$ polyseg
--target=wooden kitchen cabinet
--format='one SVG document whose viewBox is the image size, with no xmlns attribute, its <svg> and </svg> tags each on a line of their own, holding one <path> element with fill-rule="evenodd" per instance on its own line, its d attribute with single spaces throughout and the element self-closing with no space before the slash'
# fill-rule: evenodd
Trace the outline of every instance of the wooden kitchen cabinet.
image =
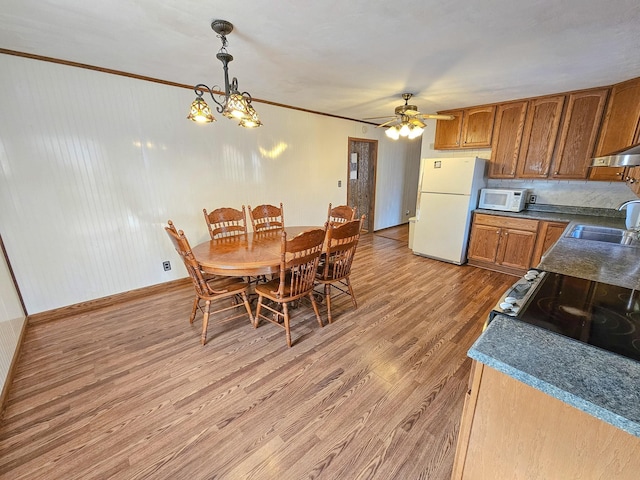
<svg viewBox="0 0 640 480">
<path fill-rule="evenodd" d="M 438 120 L 436 124 L 436 130 L 434 144 L 434 149 L 438 150 L 443 149 L 456 149 L 460 148 L 460 141 L 462 129 L 463 114 L 463 110 L 455 110 L 451 111 L 437 112 L 440 113 L 454 116 L 454 120 Z"/>
<path fill-rule="evenodd" d="M 602 156 L 618 151 L 636 143 L 640 142 L 640 77 L 614 85 L 611 91 L 605 114 L 595 155 Z M 592 167 L 589 176 L 589 180 L 623 181 L 628 174 L 624 167 Z"/>
<path fill-rule="evenodd" d="M 491 146 L 491 142 L 496 108 L 495 104 L 486 106 L 476 107 L 461 110 L 445 111 L 438 113 L 453 115 L 455 120 L 438 120 L 436 124 L 436 132 L 434 146 L 435 149 L 487 148 Z"/>
<path fill-rule="evenodd" d="M 550 177 L 560 179 L 586 179 L 589 174 L 589 168 L 594 152 L 598 133 L 603 116 L 607 98 L 609 93 L 609 88 L 601 88 L 575 92 L 568 95 L 560 136 L 554 157 L 552 171 Z"/>
<path fill-rule="evenodd" d="M 625 179 L 626 182 L 629 187 L 636 195 L 640 197 L 640 167 L 636 166 L 637 167 L 628 167 L 627 172 Z"/>
<path fill-rule="evenodd" d="M 470 236 L 468 252 L 468 264 L 476 266 L 486 268 L 516 275 L 521 275 L 531 267 L 531 262 L 535 246 L 539 222 L 535 220 L 475 213 Z"/>
<path fill-rule="evenodd" d="M 536 267 L 540 262 L 542 257 L 547 251 L 562 235 L 568 224 L 567 222 L 539 221 L 539 227 L 533 254 L 531 262 L 531 266 Z"/>
<path fill-rule="evenodd" d="M 517 178 L 548 178 L 561 120 L 565 99 L 564 95 L 553 96 L 531 99 L 528 104 L 522 139 L 517 165 Z"/>
<path fill-rule="evenodd" d="M 496 104 L 487 106 L 465 109 L 463 116 L 461 141 L 462 143 L 462 148 L 486 148 L 491 147 L 491 143 L 496 109 Z"/>
<path fill-rule="evenodd" d="M 528 103 L 527 101 L 521 101 L 497 105 L 492 144 L 492 150 L 489 169 L 489 177 L 494 178 L 514 178 L 516 174 L 516 168 L 519 155 Z"/>
<path fill-rule="evenodd" d="M 639 134 L 640 106 L 640 77 L 620 83 L 613 86 L 607 108 L 596 152 L 597 156 L 605 155 L 622 149 L 636 143 Z"/>
<path fill-rule="evenodd" d="M 640 457 L 636 453 L 640 448 L 640 439 L 490 367 L 474 361 L 471 373 L 470 386 L 465 398 L 452 475 L 453 480 L 480 480 L 516 478 L 539 479 L 565 479 L 569 478 L 592 479 L 614 478 L 618 480 L 636 479 L 640 468 Z"/>
</svg>

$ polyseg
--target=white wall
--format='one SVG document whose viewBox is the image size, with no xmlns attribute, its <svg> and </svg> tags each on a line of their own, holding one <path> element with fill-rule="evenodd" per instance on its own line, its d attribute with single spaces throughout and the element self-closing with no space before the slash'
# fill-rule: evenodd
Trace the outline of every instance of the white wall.
<svg viewBox="0 0 640 480">
<path fill-rule="evenodd" d="M 169 218 L 185 231 L 193 245 L 208 238 L 201 208 L 284 202 L 286 224 L 323 224 L 328 203 L 345 204 L 348 137 L 379 139 L 375 230 L 405 222 L 405 191 L 410 172 L 419 162 L 419 143 L 393 142 L 371 125 L 257 103 L 256 108 L 265 126 L 254 130 L 244 129 L 220 115 L 212 125 L 198 125 L 185 119 L 194 94 L 189 90 L 88 70 L 0 54 L 0 229 L 29 315 L 186 276 L 162 227 Z M 170 259 L 175 268 L 164 273 L 161 263 Z"/>
<path fill-rule="evenodd" d="M 624 182 L 609 182 L 578 180 L 549 180 L 507 179 L 488 179 L 487 184 L 491 187 L 518 188 L 528 188 L 531 194 L 537 195 L 537 204 L 543 204 L 569 206 L 578 206 L 596 208 L 615 208 L 625 200 L 637 198 Z M 421 156 L 424 158 L 437 157 L 477 156 L 481 158 L 490 159 L 492 149 L 462 150 L 445 151 L 432 149 L 435 137 L 435 122 L 430 122 L 423 135 Z"/>
</svg>

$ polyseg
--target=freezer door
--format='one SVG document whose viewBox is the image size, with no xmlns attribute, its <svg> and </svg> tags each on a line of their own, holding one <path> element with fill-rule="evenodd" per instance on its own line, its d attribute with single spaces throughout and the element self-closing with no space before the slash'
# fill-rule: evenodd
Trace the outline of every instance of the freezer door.
<svg viewBox="0 0 640 480">
<path fill-rule="evenodd" d="M 470 197 L 465 195 L 422 193 L 420 200 L 420 217 L 416 221 L 414 229 L 413 250 L 415 254 L 421 255 L 458 264 L 465 263 L 471 211 L 469 203 Z"/>
<path fill-rule="evenodd" d="M 478 173 L 475 169 L 482 169 L 480 173 L 480 179 L 482 177 L 484 166 L 484 161 L 475 157 L 462 157 L 460 158 L 425 158 L 422 162 L 422 177 L 420 185 L 420 190 L 424 192 L 464 194 L 470 194 L 478 177 Z"/>
</svg>

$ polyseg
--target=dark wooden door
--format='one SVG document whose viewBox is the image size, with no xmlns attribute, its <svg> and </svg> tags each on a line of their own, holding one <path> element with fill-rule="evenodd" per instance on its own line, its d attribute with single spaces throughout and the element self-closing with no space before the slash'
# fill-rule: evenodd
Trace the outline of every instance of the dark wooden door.
<svg viewBox="0 0 640 480">
<path fill-rule="evenodd" d="M 377 140 L 362 139 L 349 137 L 349 154 L 347 160 L 347 199 L 348 205 L 357 207 L 357 213 L 358 217 L 364 213 L 365 217 L 363 229 L 367 231 L 373 231 L 374 221 L 375 191 L 376 166 L 377 158 L 377 150 L 378 144 Z"/>
</svg>

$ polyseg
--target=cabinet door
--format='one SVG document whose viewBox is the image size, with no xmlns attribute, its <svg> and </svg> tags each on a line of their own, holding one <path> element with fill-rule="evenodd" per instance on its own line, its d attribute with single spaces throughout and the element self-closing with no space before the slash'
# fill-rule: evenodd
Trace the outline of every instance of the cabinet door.
<svg viewBox="0 0 640 480">
<path fill-rule="evenodd" d="M 594 151 L 598 131 L 602 118 L 609 89 L 605 88 L 573 93 L 569 95 L 560 138 L 554 161 L 552 178 L 585 179 L 589 173 L 589 168 Z"/>
<path fill-rule="evenodd" d="M 518 158 L 527 108 L 527 101 L 522 101 L 498 105 L 496 115 L 492 145 L 492 151 L 489 172 L 489 177 L 496 178 L 514 178 L 516 173 L 516 166 Z"/>
<path fill-rule="evenodd" d="M 498 227 L 479 224 L 474 224 L 471 231 L 467 258 L 494 263 L 496 259 L 500 237 L 501 228 Z"/>
<path fill-rule="evenodd" d="M 489 106 L 466 109 L 464 111 L 462 126 L 462 148 L 468 148 L 491 147 L 491 144 L 496 108 L 494 104 Z"/>
<path fill-rule="evenodd" d="M 438 112 L 441 113 L 455 116 L 453 120 L 438 120 L 436 124 L 436 129 L 434 145 L 434 149 L 456 149 L 460 148 L 460 141 L 463 118 L 463 110 L 457 110 L 453 111 Z"/>
<path fill-rule="evenodd" d="M 589 180 L 600 181 L 623 181 L 626 176 L 626 167 L 590 167 Z"/>
<path fill-rule="evenodd" d="M 608 104 L 604 122 L 602 128 L 598 145 L 597 152 L 598 156 L 605 155 L 619 150 L 631 145 L 638 134 L 638 124 L 640 117 L 640 78 L 639 78 L 617 84 L 613 87 Z"/>
<path fill-rule="evenodd" d="M 512 229 L 503 229 L 502 231 L 497 260 L 498 264 L 509 267 L 520 269 L 528 269 L 531 265 L 531 259 L 533 254 L 536 237 L 535 232 Z"/>
<path fill-rule="evenodd" d="M 533 99 L 529 101 L 521 147 L 518 160 L 517 176 L 521 178 L 544 178 L 548 176 L 558 133 L 565 97 L 565 95 Z"/>
<path fill-rule="evenodd" d="M 536 240 L 534 252 L 531 263 L 530 265 L 534 267 L 540 263 L 542 257 L 548 250 L 562 235 L 568 224 L 564 222 L 555 222 L 541 221 L 539 231 Z"/>
<path fill-rule="evenodd" d="M 637 167 L 629 167 L 627 175 L 625 180 L 630 189 L 638 196 L 640 196 L 640 167 L 636 166 Z"/>
</svg>

